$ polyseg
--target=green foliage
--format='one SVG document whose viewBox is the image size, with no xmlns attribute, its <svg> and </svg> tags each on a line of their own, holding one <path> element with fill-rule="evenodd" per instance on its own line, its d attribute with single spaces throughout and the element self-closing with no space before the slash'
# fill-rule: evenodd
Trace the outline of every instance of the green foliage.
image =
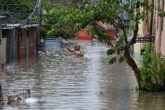
<svg viewBox="0 0 165 110">
<path fill-rule="evenodd" d="M 123 56 L 122 55 L 119 59 L 119 63 L 121 63 L 125 61 L 125 57 Z"/>
<path fill-rule="evenodd" d="M 142 89 L 149 91 L 154 90 L 158 90 L 162 88 L 165 84 L 165 59 L 161 57 L 160 53 L 156 58 L 155 54 L 156 56 L 154 49 L 154 45 L 150 43 L 146 45 L 145 50 L 143 54 L 143 66 L 144 67 L 140 68 L 140 72 L 142 77 L 141 85 Z"/>
<path fill-rule="evenodd" d="M 115 63 L 117 59 L 117 57 L 114 57 L 109 60 L 109 64 L 111 65 Z"/>
<path fill-rule="evenodd" d="M 113 45 L 110 47 L 112 48 L 107 51 L 107 55 L 115 55 L 119 56 L 114 59 L 116 60 L 112 60 L 111 62 L 111 60 L 110 58 L 109 64 L 111 64 L 115 63 L 117 60 L 120 64 L 121 63 L 125 61 L 124 52 L 123 53 L 124 47 L 124 38 L 122 35 L 121 37 L 117 39 Z M 113 61 L 113 63 L 112 62 Z"/>
<path fill-rule="evenodd" d="M 115 50 L 114 49 L 110 49 L 107 51 L 107 55 L 111 55 L 115 53 Z"/>
<path fill-rule="evenodd" d="M 32 11 L 35 5 L 36 0 L 0 0 L 0 9 L 4 9 L 3 10 L 8 12 L 10 14 L 18 19 L 25 19 Z"/>
<path fill-rule="evenodd" d="M 37 16 L 33 16 L 33 22 L 37 22 L 41 21 L 41 17 Z"/>
<path fill-rule="evenodd" d="M 75 35 L 68 33 L 64 31 L 58 31 L 56 32 L 48 34 L 50 33 L 46 34 L 50 37 L 56 38 L 61 37 L 65 39 L 68 39 L 75 38 Z"/>
<path fill-rule="evenodd" d="M 72 34 L 75 33 L 71 30 L 73 30 L 72 27 L 68 27 L 70 26 L 66 24 L 68 23 L 63 22 L 62 17 L 62 16 L 66 14 L 65 13 L 66 9 L 65 6 L 61 5 L 61 2 L 58 2 L 54 3 L 48 3 L 45 5 L 44 6 L 43 10 L 46 11 L 46 14 L 43 15 L 43 25 L 44 29 L 42 30 L 43 36 L 54 37 L 61 37 L 65 39 L 72 38 L 76 35 Z M 44 0 L 42 1 L 44 4 Z"/>
</svg>

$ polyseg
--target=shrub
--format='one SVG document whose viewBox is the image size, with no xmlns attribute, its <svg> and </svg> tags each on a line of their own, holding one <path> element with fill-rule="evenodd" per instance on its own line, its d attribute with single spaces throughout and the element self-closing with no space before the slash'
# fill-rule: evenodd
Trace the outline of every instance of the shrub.
<svg viewBox="0 0 165 110">
<path fill-rule="evenodd" d="M 154 47 L 153 43 L 148 43 L 145 48 L 145 50 L 142 55 L 143 57 L 143 67 L 140 68 L 140 73 L 142 77 L 142 81 L 140 83 L 142 89 L 144 90 L 151 91 L 155 91 L 162 90 L 164 88 L 165 80 L 165 59 L 161 57 L 161 54 L 156 55 L 155 50 L 154 52 Z"/>
</svg>

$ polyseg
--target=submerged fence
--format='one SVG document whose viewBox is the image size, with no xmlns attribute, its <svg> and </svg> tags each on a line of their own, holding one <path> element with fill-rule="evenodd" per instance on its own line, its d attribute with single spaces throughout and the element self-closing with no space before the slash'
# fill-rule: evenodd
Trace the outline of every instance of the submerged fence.
<svg viewBox="0 0 165 110">
<path fill-rule="evenodd" d="M 1 85 L 0 87 L 0 104 L 25 104 L 25 100 L 28 98 L 30 98 L 30 90 L 28 89 L 2 89 Z"/>
</svg>

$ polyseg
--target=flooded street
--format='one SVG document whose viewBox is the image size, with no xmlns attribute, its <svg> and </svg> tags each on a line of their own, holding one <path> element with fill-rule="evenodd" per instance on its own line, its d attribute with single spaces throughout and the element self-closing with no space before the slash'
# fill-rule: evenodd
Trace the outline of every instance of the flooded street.
<svg viewBox="0 0 165 110">
<path fill-rule="evenodd" d="M 31 89 L 31 97 L 38 101 L 35 103 L 17 105 L 13 106 L 6 104 L 0 108 L 3 110 L 41 110 L 165 110 L 165 93 L 139 93 L 135 91 L 137 84 L 135 77 L 131 69 L 125 63 L 121 64 L 108 65 L 108 57 L 106 54 L 107 47 L 100 43 L 96 42 L 82 42 L 74 41 L 81 46 L 82 50 L 84 50 L 85 54 L 83 58 L 72 55 L 67 55 L 70 53 L 66 50 L 67 46 L 62 49 L 55 49 L 53 45 L 51 45 L 46 49 L 50 50 L 50 55 L 40 55 L 36 58 L 29 61 L 29 65 L 22 65 L 20 69 L 13 71 L 8 71 L 0 70 L 0 83 L 3 89 Z M 69 45 L 68 47 L 73 47 L 73 45 Z M 22 63 L 26 63 L 23 60 Z"/>
</svg>

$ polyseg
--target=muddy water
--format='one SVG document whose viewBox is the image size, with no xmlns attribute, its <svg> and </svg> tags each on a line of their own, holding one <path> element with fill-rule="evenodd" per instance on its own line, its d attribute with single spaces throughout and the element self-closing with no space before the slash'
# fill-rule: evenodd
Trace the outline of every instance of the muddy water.
<svg viewBox="0 0 165 110">
<path fill-rule="evenodd" d="M 85 52 L 85 56 L 83 58 L 77 57 L 73 55 L 67 55 L 69 54 L 66 50 L 66 48 L 62 49 L 55 49 L 56 44 L 51 46 L 55 48 L 50 48 L 50 55 L 41 55 L 36 58 L 30 58 L 29 65 L 25 64 L 25 60 L 18 63 L 20 69 L 12 70 L 1 70 L 0 75 L 0 81 L 3 89 L 31 89 L 31 98 L 37 100 L 37 102 L 28 104 L 14 105 L 13 106 L 5 104 L 5 105 L 1 107 L 4 110 L 20 110 L 18 109 L 26 110 L 24 109 L 31 110 L 165 110 L 165 93 L 141 93 L 135 92 L 134 88 L 137 86 L 137 83 L 131 69 L 125 64 L 115 64 L 111 66 L 108 65 L 108 57 L 106 54 L 107 47 L 97 42 L 75 42 L 75 43 L 79 44 Z"/>
</svg>

